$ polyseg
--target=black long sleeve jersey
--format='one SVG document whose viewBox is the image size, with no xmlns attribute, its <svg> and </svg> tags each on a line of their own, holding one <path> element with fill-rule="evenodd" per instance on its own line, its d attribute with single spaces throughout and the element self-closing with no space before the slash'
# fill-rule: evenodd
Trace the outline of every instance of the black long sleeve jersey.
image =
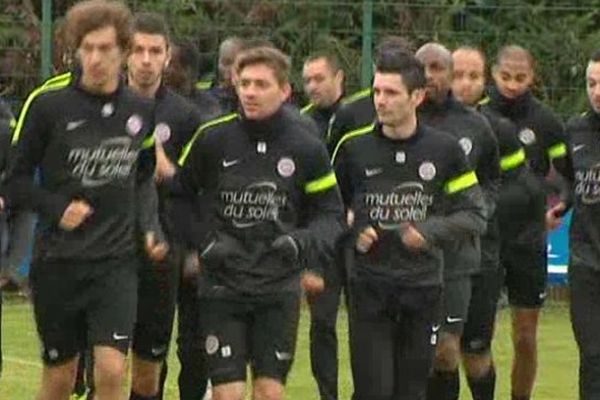
<svg viewBox="0 0 600 400">
<path fill-rule="evenodd" d="M 334 243 L 342 230 L 343 209 L 335 175 L 330 164 L 325 147 L 299 124 L 296 116 L 283 106 L 275 115 L 264 121 L 251 121 L 236 113 L 221 118 L 204 125 L 185 148 L 180 159 L 181 171 L 179 177 L 180 194 L 193 206 L 197 193 L 203 193 L 203 207 L 210 214 L 209 231 L 202 243 L 193 237 L 188 240 L 201 251 L 200 255 L 203 262 L 203 281 L 212 287 L 220 287 L 218 294 L 228 296 L 265 294 L 298 289 L 298 278 L 302 268 L 331 264 Z M 272 244 L 286 235 L 290 235 L 298 246 L 298 257 L 288 256 Z M 212 292 L 208 291 L 204 294 L 210 297 Z M 189 219 L 180 223 L 192 223 Z"/>
<path fill-rule="evenodd" d="M 473 236 L 485 229 L 484 205 L 476 174 L 467 163 L 465 156 L 456 139 L 424 125 L 419 125 L 415 134 L 407 140 L 392 140 L 384 136 L 379 125 L 369 125 L 344 136 L 338 145 L 334 155 L 336 171 L 345 204 L 355 211 L 355 223 L 353 229 L 356 235 L 372 225 L 378 233 L 378 240 L 367 254 L 356 254 L 354 271 L 357 275 L 372 279 L 392 281 L 399 286 L 427 286 L 441 284 L 444 262 L 442 248 L 458 238 Z M 406 249 L 401 240 L 401 234 L 406 224 L 413 224 L 429 243 L 427 250 L 417 252 Z"/>
<path fill-rule="evenodd" d="M 573 172 L 568 169 L 571 164 L 568 159 L 567 142 L 564 132 L 563 124 L 551 110 L 537 99 L 529 92 L 516 99 L 507 99 L 500 94 L 495 86 L 488 89 L 488 96 L 481 104 L 482 109 L 490 108 L 500 113 L 503 117 L 507 118 L 516 125 L 519 131 L 518 136 L 525 149 L 528 162 L 533 171 L 540 177 L 547 177 L 551 163 L 560 174 L 567 177 Z"/>
<path fill-rule="evenodd" d="M 585 267 L 600 271 L 600 148 L 598 144 L 598 133 L 600 129 L 600 115 L 593 111 L 589 111 L 584 115 L 573 119 L 568 122 L 566 128 L 569 137 L 574 171 L 574 176 L 569 179 L 572 184 L 573 206 L 573 213 L 570 231 L 570 241 L 571 247 L 570 264 L 575 267 Z"/>
<path fill-rule="evenodd" d="M 333 119 L 330 123 L 326 138 L 326 142 L 331 155 L 340 141 L 345 134 L 365 126 L 374 122 L 376 118 L 376 113 L 373 100 L 373 93 L 372 88 L 366 88 L 346 97 L 341 100 L 340 105 L 336 111 Z"/>
<path fill-rule="evenodd" d="M 35 259 L 42 261 L 94 261 L 134 254 L 137 244 L 136 233 L 140 230 L 161 231 L 154 221 L 139 220 L 136 211 L 138 189 L 152 183 L 154 164 L 154 151 L 141 151 L 153 146 L 152 125 L 152 104 L 137 97 L 122 84 L 111 95 L 94 95 L 80 88 L 78 80 L 65 75 L 47 83 L 32 93 L 26 104 L 13 135 L 13 143 L 16 147 L 14 164 L 10 168 L 7 184 L 9 202 L 18 206 L 31 209 L 39 213 L 40 219 L 36 232 Z M 80 227 L 72 231 L 62 230 L 59 225 L 62 214 L 73 199 L 83 199 L 91 205 L 93 212 Z M 39 184 L 33 183 L 33 174 L 39 169 Z"/>
<path fill-rule="evenodd" d="M 442 104 L 436 104 L 429 102 L 423 103 L 418 110 L 418 118 L 421 123 L 435 128 L 451 135 L 457 141 L 464 152 L 468 162 L 474 169 L 483 192 L 489 229 L 491 224 L 492 230 L 486 231 L 490 238 L 484 242 L 488 247 L 482 249 L 479 235 L 475 234 L 457 241 L 444 249 L 445 267 L 445 278 L 450 279 L 480 271 L 483 264 L 487 266 L 487 262 L 482 262 L 482 252 L 484 261 L 491 259 L 496 251 L 494 242 L 493 217 L 495 211 L 500 181 L 500 164 L 497 140 L 488 122 L 481 114 L 457 101 L 450 94 Z"/>
<path fill-rule="evenodd" d="M 312 119 L 315 123 L 318 135 L 318 137 L 322 142 L 327 144 L 328 140 L 328 135 L 335 120 L 335 114 L 341 104 L 342 100 L 341 98 L 329 107 L 323 108 L 319 108 L 312 102 L 306 105 L 300 110 L 301 114 Z"/>
</svg>

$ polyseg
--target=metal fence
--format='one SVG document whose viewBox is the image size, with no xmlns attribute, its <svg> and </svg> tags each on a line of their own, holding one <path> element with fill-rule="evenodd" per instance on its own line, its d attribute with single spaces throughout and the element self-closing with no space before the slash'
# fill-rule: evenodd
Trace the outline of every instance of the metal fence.
<svg viewBox="0 0 600 400">
<path fill-rule="evenodd" d="M 600 0 L 576 1 L 545 0 L 529 1 L 499 0 L 434 0 L 422 1 L 356 0 L 128 0 L 133 11 L 156 10 L 166 16 L 176 38 L 186 38 L 194 42 L 208 61 L 214 65 L 218 43 L 225 37 L 232 35 L 267 39 L 291 55 L 296 69 L 295 79 L 298 84 L 301 60 L 314 50 L 326 48 L 337 52 L 347 73 L 348 92 L 355 90 L 369 82 L 373 44 L 386 34 L 403 35 L 418 45 L 434 39 L 452 47 L 462 44 L 480 46 L 491 60 L 500 46 L 509 43 L 521 44 L 532 51 L 538 62 L 536 93 L 565 117 L 585 108 L 586 101 L 583 89 L 586 56 L 599 44 Z M 52 58 L 48 44 L 52 43 L 52 27 L 58 26 L 61 16 L 73 0 L 56 0 L 28 1 L 0 0 L 0 92 L 14 100 L 21 98 L 51 70 Z M 43 19 L 44 5 L 48 19 Z"/>
</svg>

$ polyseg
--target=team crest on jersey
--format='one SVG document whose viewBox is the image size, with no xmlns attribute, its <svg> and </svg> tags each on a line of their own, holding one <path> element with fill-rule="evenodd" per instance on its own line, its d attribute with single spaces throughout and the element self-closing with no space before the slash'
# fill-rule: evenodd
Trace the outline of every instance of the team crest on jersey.
<svg viewBox="0 0 600 400">
<path fill-rule="evenodd" d="M 404 164 L 406 161 L 406 153 L 403 151 L 397 151 L 395 155 L 395 162 L 400 164 Z"/>
<path fill-rule="evenodd" d="M 102 108 L 101 111 L 101 115 L 106 118 L 111 116 L 114 112 L 114 107 L 113 103 L 105 103 Z"/>
<path fill-rule="evenodd" d="M 287 178 L 293 175 L 295 171 L 295 165 L 294 161 L 290 158 L 285 157 L 280 159 L 277 165 L 277 170 L 280 176 Z"/>
<path fill-rule="evenodd" d="M 126 127 L 127 133 L 131 136 L 135 136 L 140 133 L 143 124 L 141 116 L 137 114 L 132 114 L 128 119 L 126 123 Z"/>
<path fill-rule="evenodd" d="M 214 354 L 218 351 L 219 347 L 219 342 L 218 338 L 214 335 L 209 335 L 206 337 L 205 344 L 205 350 L 208 355 L 210 355 Z"/>
<path fill-rule="evenodd" d="M 171 135 L 171 129 L 168 124 L 164 123 L 161 122 L 156 125 L 154 132 L 154 136 L 157 141 L 161 143 L 165 143 L 170 139 Z"/>
<path fill-rule="evenodd" d="M 525 128 L 519 132 L 519 139 L 522 143 L 526 145 L 530 145 L 534 143 L 536 140 L 536 135 L 534 131 L 528 128 Z"/>
<path fill-rule="evenodd" d="M 463 150 L 466 155 L 468 155 L 471 153 L 473 146 L 473 144 L 470 138 L 464 137 L 459 140 L 459 144 Z"/>
<path fill-rule="evenodd" d="M 436 168 L 434 164 L 430 162 L 423 162 L 420 166 L 418 171 L 420 176 L 422 180 L 427 181 L 431 181 L 436 175 Z"/>
</svg>

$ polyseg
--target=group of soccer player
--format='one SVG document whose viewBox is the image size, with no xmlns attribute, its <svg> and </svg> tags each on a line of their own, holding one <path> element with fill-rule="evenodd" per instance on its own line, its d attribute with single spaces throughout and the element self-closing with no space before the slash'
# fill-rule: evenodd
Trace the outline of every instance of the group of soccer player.
<svg viewBox="0 0 600 400">
<path fill-rule="evenodd" d="M 305 93 L 310 102 L 301 109 L 293 105 L 289 58 L 271 44 L 231 38 L 220 44 L 219 80 L 207 90 L 195 84 L 198 60 L 186 43 L 174 44 L 162 16 L 148 13 L 133 14 L 119 1 L 88 0 L 75 4 L 66 14 L 64 31 L 78 67 L 48 80 L 30 95 L 12 129 L 13 152 L 1 193 L 5 210 L 32 210 L 39 215 L 29 282 L 44 364 L 38 400 L 69 399 L 81 365 L 88 370 L 89 399 L 122 399 L 128 350 L 132 348 L 130 400 L 162 399 L 175 310 L 178 314 L 179 398 L 202 400 L 210 379 L 213 400 L 243 400 L 246 395 L 247 367 L 251 367 L 251 398 L 258 400 L 283 400 L 285 383 L 294 359 L 302 295 L 306 295 L 311 314 L 310 341 L 311 366 L 322 400 L 338 400 L 338 360 L 336 322 L 342 291 L 347 304 L 354 400 L 458 400 L 462 363 L 473 400 L 493 400 L 497 374 L 491 349 L 499 293 L 506 286 L 512 315 L 514 354 L 511 378 L 512 400 L 531 399 L 537 368 L 537 326 L 546 291 L 547 265 L 546 235 L 573 208 L 569 278 L 572 289 L 571 316 L 580 354 L 580 398 L 600 399 L 600 274 L 600 148 L 595 137 L 600 126 L 600 53 L 592 54 L 585 73 L 590 110 L 564 126 L 551 110 L 534 97 L 535 60 L 524 47 L 506 45 L 496 54 L 488 86 L 484 52 L 471 46 L 451 50 L 434 41 L 415 49 L 402 37 L 386 37 L 376 46 L 373 86 L 346 96 L 342 66 L 332 53 L 314 53 L 304 61 L 302 72 Z M 547 198 L 551 187 L 558 188 L 558 201 L 548 209 Z"/>
</svg>

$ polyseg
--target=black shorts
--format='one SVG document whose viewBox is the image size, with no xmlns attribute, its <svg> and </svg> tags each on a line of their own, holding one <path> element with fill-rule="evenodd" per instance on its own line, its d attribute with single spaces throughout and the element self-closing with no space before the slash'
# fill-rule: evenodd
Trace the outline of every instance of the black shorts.
<svg viewBox="0 0 600 400">
<path fill-rule="evenodd" d="M 462 351 L 467 354 L 484 354 L 490 351 L 494 331 L 494 327 L 497 309 L 497 305 L 501 284 L 501 272 L 497 269 L 489 269 L 484 269 L 478 274 L 472 276 L 472 291 L 467 321 L 464 327 L 461 343 Z"/>
<path fill-rule="evenodd" d="M 171 253 L 165 262 L 155 263 L 144 257 L 139 274 L 137 317 L 132 345 L 132 349 L 136 355 L 145 360 L 159 362 L 165 359 L 168 353 L 173 327 L 177 294 L 177 289 L 179 282 L 179 259 Z"/>
<path fill-rule="evenodd" d="M 419 399 L 424 398 L 439 333 L 441 290 L 439 286 L 434 287 L 406 288 L 366 279 L 351 279 L 349 293 L 349 313 L 351 330 L 351 361 L 354 384 L 354 399 Z"/>
<path fill-rule="evenodd" d="M 442 309 L 443 310 L 442 332 L 453 334 L 458 336 L 462 335 L 464 327 L 468 317 L 469 306 L 471 298 L 472 287 L 471 276 L 468 275 L 446 280 L 444 282 Z"/>
<path fill-rule="evenodd" d="M 547 275 L 547 252 L 545 236 L 529 243 L 516 245 L 514 244 L 504 244 L 501 249 L 500 261 L 505 275 L 504 281 L 507 288 L 509 302 L 511 306 L 521 308 L 538 308 L 542 307 L 546 297 Z"/>
<path fill-rule="evenodd" d="M 35 320 L 43 348 L 42 359 L 48 365 L 57 365 L 70 360 L 87 347 L 102 346 L 110 346 L 126 354 L 131 341 L 137 306 L 137 282 L 138 259 L 133 257 L 96 262 L 60 263 L 41 262 L 33 263 L 30 276 Z"/>
<path fill-rule="evenodd" d="M 271 378 L 285 383 L 294 358 L 299 317 L 300 294 L 291 292 L 257 297 L 223 298 L 200 298 L 200 317 L 210 380 L 213 385 L 242 381 L 246 381 L 246 365 L 250 364 L 254 378 Z"/>
</svg>

